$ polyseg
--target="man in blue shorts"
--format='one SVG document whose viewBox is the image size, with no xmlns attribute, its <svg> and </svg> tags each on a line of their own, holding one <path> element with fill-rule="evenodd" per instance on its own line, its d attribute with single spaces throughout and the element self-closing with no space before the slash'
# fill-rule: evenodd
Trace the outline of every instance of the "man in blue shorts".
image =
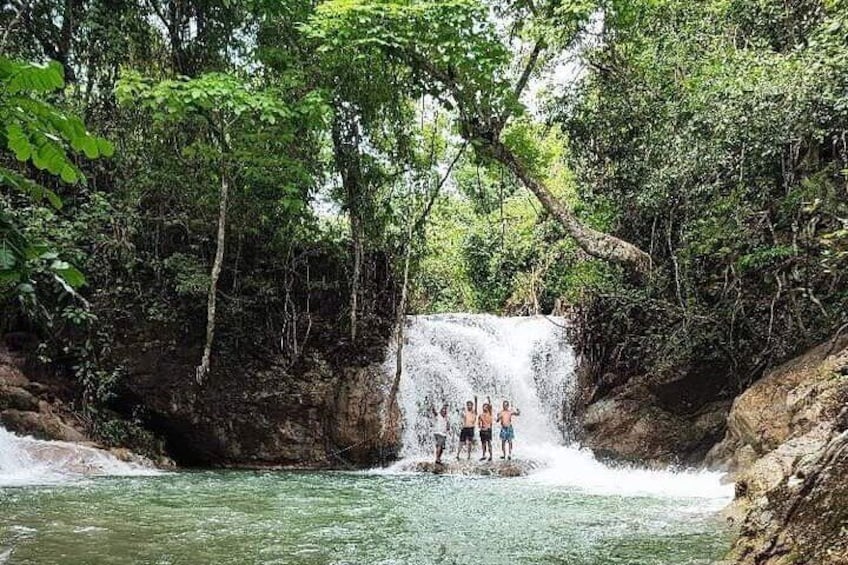
<svg viewBox="0 0 848 565">
<path fill-rule="evenodd" d="M 511 456 L 513 448 L 514 431 L 512 421 L 513 417 L 521 415 L 519 409 L 511 409 L 508 401 L 504 401 L 502 411 L 498 414 L 497 421 L 501 424 L 500 437 L 502 445 L 502 452 L 501 459 L 505 459 L 511 460 Z M 508 454 L 506 448 L 508 444 L 509 449 Z"/>
</svg>

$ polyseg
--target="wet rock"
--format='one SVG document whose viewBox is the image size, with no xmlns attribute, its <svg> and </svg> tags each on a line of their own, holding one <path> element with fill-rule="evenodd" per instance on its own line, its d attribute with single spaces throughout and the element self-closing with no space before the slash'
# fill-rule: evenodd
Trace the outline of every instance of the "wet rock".
<svg viewBox="0 0 848 565">
<path fill-rule="evenodd" d="M 85 436 L 72 427 L 66 424 L 53 413 L 43 413 L 13 409 L 7 409 L 0 412 L 0 422 L 8 430 L 19 434 L 32 436 L 38 439 L 53 440 L 59 440 L 71 442 L 81 442 L 86 440 Z"/>
<path fill-rule="evenodd" d="M 726 420 L 732 401 L 727 384 L 728 369 L 720 360 L 703 362 L 693 366 L 678 367 L 663 374 L 621 375 L 604 374 L 602 368 L 584 359 L 577 368 L 578 394 L 574 417 L 583 424 L 577 431 L 577 439 L 602 459 L 636 464 L 655 468 L 700 465 L 707 453 L 725 434 Z"/>
<path fill-rule="evenodd" d="M 165 460 L 156 462 L 144 456 L 134 452 L 126 448 L 117 447 L 108 449 L 108 452 L 118 460 L 126 463 L 130 463 L 140 467 L 151 468 L 157 467 L 160 468 L 169 468 L 174 466 L 172 461 Z"/>
<path fill-rule="evenodd" d="M 654 397 L 648 387 L 634 382 L 626 385 L 609 397 L 590 404 L 583 413 L 581 442 L 602 459 L 633 462 L 651 466 L 661 466 L 678 463 L 693 464 L 700 462 L 710 447 L 721 438 L 725 428 L 725 418 L 730 405 L 730 401 L 720 401 L 707 404 L 691 414 L 676 414 L 663 409 Z"/>
<path fill-rule="evenodd" d="M 731 510 L 743 517 L 738 537 L 728 558 L 739 565 L 848 564 L 848 459 L 848 433 L 841 424 L 848 416 L 848 381 L 838 371 L 848 359 L 848 339 L 837 344 L 827 343 L 772 371 L 737 399 L 732 408 L 726 438 L 709 453 L 712 462 L 732 470 L 737 481 L 737 497 Z"/>
<path fill-rule="evenodd" d="M 25 389 L 14 386 L 0 385 L 0 411 L 10 409 L 25 411 L 39 411 L 39 403 L 38 399 Z"/>
<path fill-rule="evenodd" d="M 412 462 L 403 467 L 407 470 L 417 472 L 438 474 L 457 475 L 493 476 L 502 477 L 516 477 L 526 475 L 531 471 L 538 467 L 538 463 L 528 460 L 514 460 L 508 461 L 502 460 L 481 462 L 477 461 L 461 461 L 451 460 L 438 465 L 432 461 L 424 461 Z"/>
<path fill-rule="evenodd" d="M 18 368 L 7 361 L 4 362 L 2 354 L 0 356 L 0 386 L 20 387 L 24 387 L 30 382 Z"/>
</svg>

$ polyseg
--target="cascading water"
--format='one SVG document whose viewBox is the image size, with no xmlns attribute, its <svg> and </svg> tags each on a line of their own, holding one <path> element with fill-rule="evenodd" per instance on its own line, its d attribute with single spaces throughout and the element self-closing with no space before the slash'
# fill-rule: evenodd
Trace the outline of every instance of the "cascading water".
<svg viewBox="0 0 848 565">
<path fill-rule="evenodd" d="M 104 475 L 142 475 L 159 474 L 156 470 L 143 465 L 121 461 L 111 454 L 102 450 L 73 443 L 56 441 L 44 441 L 26 437 L 19 437 L 0 427 L 0 487 L 9 486 L 52 483 L 62 482 L 85 476 Z"/>
<path fill-rule="evenodd" d="M 407 329 L 407 341 L 404 347 L 400 402 L 405 417 L 403 455 L 408 458 L 432 453 L 432 432 L 428 415 L 430 409 L 448 403 L 452 427 L 457 427 L 465 402 L 477 396 L 480 411 L 487 397 L 491 398 L 495 416 L 505 399 L 522 412 L 516 423 L 517 439 L 524 446 L 542 447 L 559 445 L 570 438 L 566 415 L 574 391 L 573 356 L 564 335 L 564 321 L 556 318 L 503 318 L 487 315 L 452 314 L 414 317 Z"/>
<path fill-rule="evenodd" d="M 540 468 L 528 479 L 603 494 L 644 494 L 715 499 L 720 506 L 732 493 L 730 487 L 721 484 L 719 473 L 655 471 L 603 465 L 573 441 L 570 405 L 576 393 L 575 360 L 565 335 L 566 320 L 549 317 L 501 318 L 489 315 L 448 314 L 412 317 L 408 323 L 403 354 L 403 373 L 399 392 L 404 421 L 402 457 L 406 461 L 432 458 L 433 444 L 430 410 L 447 402 L 453 436 L 448 448 L 456 449 L 461 412 L 466 401 L 478 397 L 480 409 L 487 396 L 491 398 L 496 415 L 504 399 L 522 412 L 515 422 L 515 458 L 534 461 Z M 498 456 L 500 448 L 496 424 L 493 443 Z M 394 352 L 389 352 L 387 370 L 394 367 Z"/>
</svg>

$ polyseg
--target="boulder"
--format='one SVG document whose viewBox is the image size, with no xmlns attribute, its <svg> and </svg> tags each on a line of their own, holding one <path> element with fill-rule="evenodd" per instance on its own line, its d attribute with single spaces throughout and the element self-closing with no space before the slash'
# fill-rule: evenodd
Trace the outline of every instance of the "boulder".
<svg viewBox="0 0 848 565">
<path fill-rule="evenodd" d="M 25 411 L 39 411 L 39 400 L 25 389 L 14 386 L 4 385 L 0 384 L 0 411 L 10 409 Z"/>
<path fill-rule="evenodd" d="M 841 355 L 830 355 L 832 351 L 848 345 L 848 340 L 843 340 L 838 344 L 827 342 L 769 372 L 734 400 L 727 421 L 727 431 L 722 441 L 713 447 L 707 455 L 706 462 L 712 467 L 735 472 L 749 467 L 754 459 L 764 456 L 792 437 L 803 435 L 823 421 L 833 421 L 842 405 L 846 378 L 837 371 L 845 363 Z"/>
<path fill-rule="evenodd" d="M 733 404 L 726 436 L 708 455 L 713 466 L 729 469 L 736 481 L 737 498 L 730 512 L 743 516 L 739 535 L 728 558 L 734 563 L 745 565 L 848 564 L 848 450 L 848 378 L 840 373 L 848 360 L 848 339 L 824 344 L 770 372 L 738 398 Z"/>
<path fill-rule="evenodd" d="M 423 461 L 411 462 L 404 465 L 403 469 L 409 471 L 434 474 L 491 476 L 502 477 L 516 477 L 526 475 L 538 466 L 535 462 L 527 460 L 496 461 L 488 462 L 450 460 L 440 464 L 430 461 Z"/>
<path fill-rule="evenodd" d="M 726 416 L 730 406 L 730 401 L 716 401 L 708 403 L 689 413 L 678 413 L 663 408 L 649 386 L 636 380 L 621 387 L 608 396 L 588 405 L 582 415 L 581 443 L 592 450 L 601 459 L 639 463 L 654 466 L 665 466 L 671 464 L 696 464 L 701 461 L 709 449 L 724 433 Z"/>
<path fill-rule="evenodd" d="M 0 412 L 0 422 L 7 430 L 23 435 L 33 436 L 38 439 L 51 440 L 59 440 L 73 442 L 82 442 L 87 439 L 83 434 L 65 423 L 55 415 L 49 412 L 43 413 L 13 409 L 7 409 Z"/>
</svg>

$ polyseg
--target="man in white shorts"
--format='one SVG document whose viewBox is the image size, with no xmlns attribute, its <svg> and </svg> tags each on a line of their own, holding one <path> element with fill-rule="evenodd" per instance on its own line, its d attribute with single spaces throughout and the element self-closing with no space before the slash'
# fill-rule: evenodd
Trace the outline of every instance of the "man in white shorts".
<svg viewBox="0 0 848 565">
<path fill-rule="evenodd" d="M 443 404 L 441 410 L 437 413 L 434 407 L 432 410 L 432 417 L 433 433 L 436 445 L 435 452 L 435 464 L 442 465 L 441 458 L 445 448 L 449 430 L 449 423 L 447 418 L 448 410 L 447 404 Z"/>
</svg>

